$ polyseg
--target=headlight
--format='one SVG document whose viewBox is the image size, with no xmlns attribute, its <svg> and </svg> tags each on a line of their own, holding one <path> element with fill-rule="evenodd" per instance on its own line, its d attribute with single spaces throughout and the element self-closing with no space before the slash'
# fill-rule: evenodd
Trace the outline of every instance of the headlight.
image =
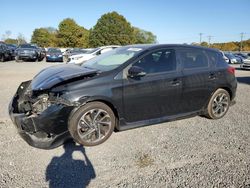
<svg viewBox="0 0 250 188">
<path fill-rule="evenodd" d="M 58 55 L 58 57 L 62 57 L 62 55 Z"/>
<path fill-rule="evenodd" d="M 46 57 L 50 57 L 49 53 L 48 55 L 47 53 Z"/>
</svg>

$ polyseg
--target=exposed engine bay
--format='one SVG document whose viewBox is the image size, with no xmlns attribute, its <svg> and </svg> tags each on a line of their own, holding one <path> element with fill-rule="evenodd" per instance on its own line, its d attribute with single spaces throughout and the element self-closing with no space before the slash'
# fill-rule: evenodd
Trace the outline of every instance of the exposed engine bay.
<svg viewBox="0 0 250 188">
<path fill-rule="evenodd" d="M 72 103 L 61 97 L 61 94 L 57 93 L 58 94 L 44 91 L 41 92 L 37 91 L 33 92 L 30 88 L 30 81 L 26 82 L 24 82 L 18 89 L 16 96 L 16 103 L 14 103 L 18 106 L 14 106 L 15 111 L 17 111 L 20 113 L 24 113 L 29 116 L 30 115 L 39 115 L 53 104 L 69 106 L 78 106 L 78 103 Z"/>
</svg>

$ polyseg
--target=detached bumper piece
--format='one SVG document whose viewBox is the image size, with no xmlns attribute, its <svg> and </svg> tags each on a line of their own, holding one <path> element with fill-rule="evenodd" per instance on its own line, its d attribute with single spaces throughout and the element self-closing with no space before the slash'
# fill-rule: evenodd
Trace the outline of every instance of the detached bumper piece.
<svg viewBox="0 0 250 188">
<path fill-rule="evenodd" d="M 63 144 L 67 140 L 71 138 L 67 127 L 68 119 L 68 115 L 71 111 L 73 107 L 71 106 L 66 106 L 62 104 L 52 104 L 45 110 L 40 114 L 33 114 L 25 113 L 24 108 L 28 109 L 29 107 L 24 105 L 25 92 L 26 92 L 30 84 L 30 81 L 26 82 L 23 82 L 19 87 L 9 106 L 9 114 L 13 123 L 16 127 L 20 136 L 30 145 L 37 148 L 46 149 L 51 149 L 59 146 Z"/>
</svg>

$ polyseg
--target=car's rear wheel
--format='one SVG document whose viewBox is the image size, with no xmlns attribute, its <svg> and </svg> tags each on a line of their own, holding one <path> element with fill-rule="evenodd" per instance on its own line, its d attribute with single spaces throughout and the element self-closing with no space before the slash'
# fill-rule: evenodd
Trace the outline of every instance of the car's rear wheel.
<svg viewBox="0 0 250 188">
<path fill-rule="evenodd" d="M 229 108 L 230 102 L 230 96 L 228 92 L 226 90 L 222 89 L 217 89 L 219 90 L 216 90 L 210 99 L 210 100 L 207 107 L 207 117 L 211 118 L 212 119 L 219 119 L 223 117 L 227 112 Z"/>
<path fill-rule="evenodd" d="M 98 145 L 102 143 L 108 139 L 111 135 L 114 129 L 116 121 L 116 118 L 111 108 L 105 104 L 100 102 L 90 102 L 83 106 L 78 109 L 71 117 L 69 121 L 69 131 L 71 135 L 74 139 L 77 142 L 85 146 L 93 146 Z"/>
</svg>

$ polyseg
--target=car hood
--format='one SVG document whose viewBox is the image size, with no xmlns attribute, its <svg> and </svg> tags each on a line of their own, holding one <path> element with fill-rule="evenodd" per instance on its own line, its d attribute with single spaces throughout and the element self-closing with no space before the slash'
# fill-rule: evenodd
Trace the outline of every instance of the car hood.
<svg viewBox="0 0 250 188">
<path fill-rule="evenodd" d="M 36 75 L 33 79 L 31 83 L 31 89 L 34 90 L 44 90 L 49 89 L 59 83 L 75 78 L 79 77 L 84 76 L 92 75 L 98 72 L 97 70 L 87 68 L 76 65 L 57 65 L 59 66 L 55 66 L 44 69 Z"/>
</svg>

